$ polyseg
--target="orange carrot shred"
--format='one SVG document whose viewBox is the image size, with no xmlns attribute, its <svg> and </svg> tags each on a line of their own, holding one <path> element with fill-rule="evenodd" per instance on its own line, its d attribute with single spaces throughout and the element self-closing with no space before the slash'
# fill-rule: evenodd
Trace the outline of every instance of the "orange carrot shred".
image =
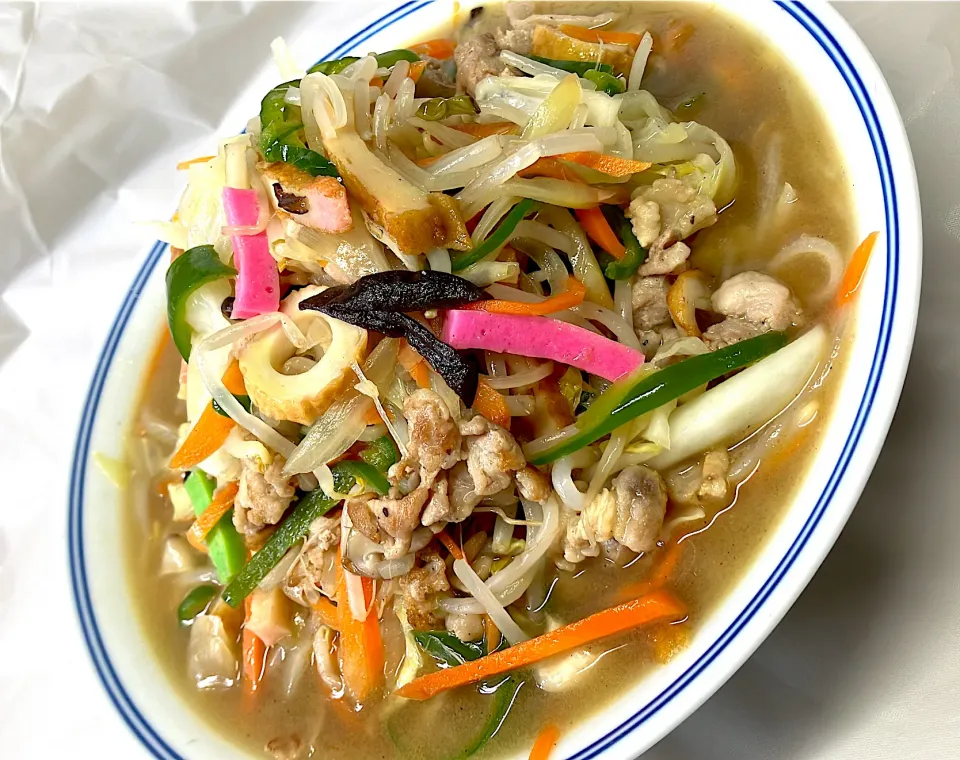
<svg viewBox="0 0 960 760">
<path fill-rule="evenodd" d="M 218 413 L 210 402 L 199 419 L 171 460 L 169 465 L 173 469 L 190 469 L 218 450 L 223 444 L 235 424 L 232 419 Z M 235 360 L 224 373 L 223 381 L 228 391 L 236 395 L 243 395 L 247 392 L 238 364 Z"/>
<path fill-rule="evenodd" d="M 418 82 L 426 67 L 426 62 L 422 61 L 419 61 L 411 64 L 408 75 L 415 83 Z"/>
<path fill-rule="evenodd" d="M 184 161 L 177 164 L 176 169 L 180 171 L 186 170 L 192 165 L 199 163 L 205 163 L 215 158 L 215 156 L 203 156 Z"/>
<path fill-rule="evenodd" d="M 492 652 L 500 645 L 501 639 L 501 634 L 496 624 L 488 614 L 483 615 L 487 651 Z"/>
<path fill-rule="evenodd" d="M 548 760 L 552 753 L 559 739 L 559 729 L 556 724 L 550 723 L 543 727 L 537 737 L 529 756 L 529 760 Z"/>
<path fill-rule="evenodd" d="M 363 420 L 366 425 L 373 425 L 380 424 L 382 421 L 378 410 L 375 406 L 371 406 L 365 414 Z"/>
<path fill-rule="evenodd" d="M 338 607 L 324 597 L 320 597 L 317 601 L 311 604 L 311 607 L 318 616 L 323 624 L 335 630 L 339 630 L 339 614 Z"/>
<path fill-rule="evenodd" d="M 366 702 L 382 684 L 384 677 L 384 656 L 378 618 L 372 610 L 364 621 L 358 621 L 353 617 L 347 597 L 346 573 L 341 564 L 338 568 L 337 585 L 337 605 L 340 635 L 339 640 L 339 650 L 341 669 L 345 684 L 358 703 Z M 364 602 L 369 606 L 374 602 L 373 580 L 363 577 Z"/>
<path fill-rule="evenodd" d="M 445 530 L 441 530 L 436 534 L 436 537 L 444 546 L 455 559 L 463 560 L 464 556 L 463 552 L 459 545 L 447 534 Z"/>
<path fill-rule="evenodd" d="M 478 138 L 482 138 L 504 134 L 519 134 L 520 130 L 519 126 L 511 122 L 505 121 L 501 122 L 477 123 L 465 123 L 450 125 L 452 128 Z"/>
<path fill-rule="evenodd" d="M 619 44 L 627 45 L 635 49 L 640 45 L 642 35 L 636 33 L 609 31 L 585 28 L 570 24 L 563 24 L 558 28 L 566 35 L 582 41 L 596 43 Z"/>
<path fill-rule="evenodd" d="M 656 591 L 644 597 L 629 601 L 552 631 L 473 661 L 422 676 L 410 682 L 395 692 L 398 696 L 418 700 L 424 700 L 448 690 L 530 665 L 612 635 L 665 619 L 679 620 L 686 615 L 685 607 L 672 595 L 664 591 Z"/>
<path fill-rule="evenodd" d="M 242 670 L 242 678 L 244 701 L 248 711 L 253 707 L 253 696 L 258 689 L 264 673 L 266 647 L 263 641 L 245 626 L 250 621 L 252 606 L 252 599 L 249 595 L 245 600 L 245 617 L 241 643 L 243 672 Z"/>
<path fill-rule="evenodd" d="M 382 87 L 384 84 L 384 80 L 380 77 L 373 77 L 370 81 L 370 86 L 375 87 Z"/>
<path fill-rule="evenodd" d="M 493 423 L 509 430 L 511 421 L 511 416 L 504 396 L 481 379 L 478 384 L 477 391 L 472 406 L 473 410 Z"/>
<path fill-rule="evenodd" d="M 522 178 L 545 177 L 579 183 L 580 184 L 585 184 L 584 180 L 574 169 L 553 157 L 544 157 L 539 159 L 528 167 L 518 172 L 518 176 Z"/>
<path fill-rule="evenodd" d="M 485 311 L 492 313 L 540 316 L 557 312 L 577 306 L 585 301 L 586 287 L 573 277 L 568 275 L 565 291 L 539 302 L 511 301 L 494 299 L 474 302 L 458 308 Z"/>
<path fill-rule="evenodd" d="M 854 297 L 860 286 L 864 277 L 876 240 L 879 235 L 878 230 L 869 234 L 860 244 L 854 252 L 845 272 L 836 296 L 835 306 L 839 308 L 843 307 Z"/>
<path fill-rule="evenodd" d="M 597 243 L 604 250 L 618 260 L 625 256 L 626 250 L 623 244 L 616 236 L 599 207 L 585 209 L 575 209 L 575 215 L 589 237 Z"/>
<path fill-rule="evenodd" d="M 452 57 L 457 43 L 453 39 L 440 38 L 430 40 L 414 45 L 408 48 L 419 55 L 425 55 L 440 60 L 448 59 Z"/>
<path fill-rule="evenodd" d="M 579 151 L 559 154 L 554 157 L 559 160 L 572 162 L 611 176 L 620 178 L 644 171 L 653 165 L 649 163 L 591 151 Z"/>
<path fill-rule="evenodd" d="M 634 599 L 656 590 L 660 589 L 670 581 L 675 572 L 684 549 L 683 542 L 676 542 L 667 547 L 660 563 L 648 578 L 642 581 L 625 586 L 621 588 L 618 596 L 622 599 Z"/>
<path fill-rule="evenodd" d="M 196 519 L 188 532 L 199 542 L 203 542 L 209 532 L 232 507 L 238 490 L 238 483 L 232 482 L 220 489 L 215 495 L 211 502 Z"/>
<path fill-rule="evenodd" d="M 189 434 L 170 462 L 170 468 L 175 469 L 189 469 L 197 465 L 220 448 L 235 425 L 234 421 L 228 417 L 222 416 L 213 408 L 212 404 L 208 404 L 198 421 Z"/>
</svg>

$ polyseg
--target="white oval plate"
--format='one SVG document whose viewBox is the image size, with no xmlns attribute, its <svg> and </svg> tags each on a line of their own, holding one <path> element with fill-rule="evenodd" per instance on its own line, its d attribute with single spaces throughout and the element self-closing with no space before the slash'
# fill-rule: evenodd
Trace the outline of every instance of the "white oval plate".
<svg viewBox="0 0 960 760">
<path fill-rule="evenodd" d="M 839 399 L 814 462 L 785 517 L 735 590 L 700 627 L 687 650 L 577 726 L 564 726 L 557 759 L 635 758 L 689 715 L 741 665 L 780 620 L 825 557 L 856 502 L 877 457 L 898 400 L 911 349 L 919 298 L 921 239 L 917 185 L 908 145 L 895 104 L 877 67 L 859 39 L 834 10 L 825 5 L 751 0 L 729 3 L 729 10 L 802 67 L 801 73 L 820 100 L 853 176 L 860 237 L 877 228 L 882 234 L 859 298 L 856 335 Z M 122 458 L 127 425 L 157 331 L 164 320 L 164 245 L 158 243 L 147 255 L 111 329 L 95 372 L 78 434 L 69 495 L 69 559 L 75 599 L 83 634 L 100 678 L 125 722 L 153 755 L 164 760 L 236 758 L 241 752 L 194 714 L 171 687 L 130 609 L 120 514 L 125 502 L 90 459 L 93 451 Z M 361 19 L 347 40 L 319 60 L 401 46 L 451 16 L 449 1 L 416 0 L 375 19 Z M 321 39 L 330 31 L 304 27 L 300 39 Z M 243 100 L 257 102 L 261 94 L 249 92 Z"/>
</svg>

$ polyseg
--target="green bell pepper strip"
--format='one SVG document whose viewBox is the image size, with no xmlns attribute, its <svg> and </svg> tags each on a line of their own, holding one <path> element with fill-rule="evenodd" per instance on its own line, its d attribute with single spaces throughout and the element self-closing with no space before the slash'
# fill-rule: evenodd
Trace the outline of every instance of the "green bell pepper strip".
<svg viewBox="0 0 960 760">
<path fill-rule="evenodd" d="M 598 89 L 612 96 L 623 93 L 626 87 L 624 81 L 620 78 L 608 72 L 592 69 L 584 72 L 581 77 L 595 83 Z"/>
<path fill-rule="evenodd" d="M 201 245 L 185 251 L 172 262 L 166 271 L 167 313 L 169 328 L 174 342 L 179 352 L 185 361 L 189 361 L 191 350 L 191 339 L 193 331 L 186 318 L 187 304 L 191 295 L 203 285 L 223 278 L 237 276 L 237 271 L 231 267 L 223 264 L 212 245 Z"/>
<path fill-rule="evenodd" d="M 360 59 L 355 56 L 348 56 L 343 58 L 318 63 L 308 69 L 308 73 L 321 73 L 327 75 L 331 75 L 340 73 L 351 64 Z"/>
<path fill-rule="evenodd" d="M 436 659 L 442 667 L 454 667 L 479 658 L 486 654 L 485 647 L 481 644 L 463 641 L 453 634 L 445 631 L 427 631 L 413 630 L 413 637 L 422 650 Z"/>
<path fill-rule="evenodd" d="M 339 470 L 345 474 L 351 476 L 355 482 L 361 482 L 365 488 L 371 488 L 381 495 L 386 495 L 391 487 L 386 477 L 374 467 L 366 462 L 353 460 L 345 460 L 338 464 Z M 340 493 L 347 493 L 350 489 L 348 488 Z"/>
<path fill-rule="evenodd" d="M 234 394 L 234 398 L 239 402 L 246 412 L 250 413 L 252 404 L 250 397 L 247 395 L 240 395 Z M 211 401 L 214 411 L 218 414 L 225 417 L 230 417 L 220 406 L 215 399 Z"/>
<path fill-rule="evenodd" d="M 375 55 L 378 68 L 391 68 L 402 59 L 412 63 L 419 61 L 419 56 L 411 50 L 405 49 L 399 49 Z M 341 58 L 318 63 L 308 69 L 308 73 L 321 73 L 329 76 L 340 73 L 351 64 L 359 60 L 357 56 L 348 56 Z"/>
<path fill-rule="evenodd" d="M 620 209 L 614 206 L 608 206 L 603 209 L 613 228 L 619 230 L 626 252 L 622 259 L 611 261 L 605 268 L 604 272 L 607 278 L 614 280 L 623 280 L 628 279 L 634 275 L 647 257 L 647 250 L 642 248 L 633 231 L 631 222 L 624 216 Z"/>
<path fill-rule="evenodd" d="M 457 756 L 457 760 L 466 760 L 481 750 L 500 730 L 517 698 L 520 689 L 525 682 L 509 675 L 495 687 L 493 706 L 481 732 L 472 740 L 470 744 L 461 754 Z"/>
<path fill-rule="evenodd" d="M 187 593 L 178 608 L 177 614 L 179 621 L 186 622 L 194 619 L 204 611 L 209 603 L 217 593 L 217 587 L 211 584 L 204 584 L 196 587 Z"/>
<path fill-rule="evenodd" d="M 371 465 L 382 473 L 386 473 L 392 465 L 396 464 L 399 460 L 399 452 L 395 444 L 389 435 L 385 435 L 368 444 L 359 454 L 361 460 Z"/>
<path fill-rule="evenodd" d="M 333 163 L 317 152 L 307 148 L 303 141 L 303 125 L 299 106 L 286 103 L 285 96 L 290 87 L 299 85 L 299 80 L 293 80 L 274 87 L 262 100 L 260 113 L 261 133 L 258 146 L 266 161 L 288 163 L 296 168 L 313 176 L 328 176 L 340 179 L 340 175 Z"/>
<path fill-rule="evenodd" d="M 626 423 L 734 370 L 756 362 L 787 344 L 787 335 L 782 332 L 770 332 L 726 347 L 710 353 L 694 356 L 658 371 L 651 372 L 649 367 L 641 367 L 629 377 L 615 383 L 603 393 L 599 395 L 573 425 L 578 430 L 575 434 L 546 449 L 527 458 L 530 463 L 536 465 L 546 464 L 586 447 Z"/>
<path fill-rule="evenodd" d="M 417 110 L 416 115 L 427 121 L 437 121 L 457 114 L 470 115 L 480 113 L 471 96 L 465 94 L 461 94 L 447 98 L 437 97 L 424 101 Z"/>
<path fill-rule="evenodd" d="M 609 64 L 557 59 L 551 59 L 530 54 L 526 57 L 564 71 L 570 72 L 582 77 L 589 71 L 597 71 L 609 74 L 613 74 L 613 67 Z"/>
<path fill-rule="evenodd" d="M 520 222 L 535 206 L 535 201 L 525 198 L 517 203 L 489 236 L 470 251 L 464 253 L 453 259 L 452 264 L 452 271 L 458 272 L 482 260 L 499 249 L 505 244 Z"/>
<path fill-rule="evenodd" d="M 420 59 L 416 53 L 408 49 L 398 49 L 375 55 L 379 68 L 391 68 L 396 65 L 399 61 L 404 60 L 413 63 L 418 62 Z"/>
<path fill-rule="evenodd" d="M 335 507 L 342 500 L 328 496 L 318 488 L 302 496 L 278 528 L 267 540 L 261 549 L 255 553 L 223 591 L 222 598 L 231 607 L 237 608 L 282 558 L 291 547 L 307 533 L 311 523 Z M 355 479 L 347 470 L 343 461 L 331 468 L 337 493 L 347 493 L 354 485 Z"/>
<path fill-rule="evenodd" d="M 232 521 L 233 509 L 227 512 L 207 534 L 205 538 L 207 549 L 221 583 L 228 584 L 237 576 L 246 561 L 247 551 L 244 540 L 234 526 Z M 199 469 L 194 469 L 183 484 L 191 500 L 196 516 L 202 514 L 212 501 L 216 485 L 215 480 Z"/>
</svg>

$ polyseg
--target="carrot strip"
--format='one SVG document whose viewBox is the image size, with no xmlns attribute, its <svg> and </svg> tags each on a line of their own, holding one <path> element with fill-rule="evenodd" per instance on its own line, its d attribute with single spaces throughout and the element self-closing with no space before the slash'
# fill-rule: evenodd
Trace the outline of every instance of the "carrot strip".
<svg viewBox="0 0 960 760">
<path fill-rule="evenodd" d="M 373 77 L 370 81 L 370 86 L 375 87 L 382 87 L 384 84 L 384 80 L 380 77 Z"/>
<path fill-rule="evenodd" d="M 459 545 L 447 534 L 445 530 L 440 530 L 435 536 L 444 546 L 455 559 L 463 560 L 464 556 L 463 552 Z"/>
<path fill-rule="evenodd" d="M 426 360 L 403 340 L 398 356 L 398 361 L 403 368 L 406 369 L 417 384 L 419 388 L 431 389 L 430 375 L 425 361 Z"/>
<path fill-rule="evenodd" d="M 364 703 L 382 685 L 384 676 L 384 654 L 377 616 L 371 612 L 364 621 L 357 621 L 351 613 L 347 597 L 346 572 L 341 566 L 338 570 L 337 591 L 337 605 L 340 630 L 339 649 L 341 669 L 345 684 L 358 703 Z M 369 607 L 373 602 L 373 580 L 363 577 L 364 600 Z"/>
<path fill-rule="evenodd" d="M 533 747 L 529 756 L 529 760 L 548 760 L 554 749 L 559 739 L 559 729 L 556 724 L 550 723 L 543 727 L 536 739 Z"/>
<path fill-rule="evenodd" d="M 426 67 L 426 62 L 422 61 L 419 61 L 412 64 L 409 69 L 408 75 L 415 83 L 418 82 Z"/>
<path fill-rule="evenodd" d="M 553 157 L 544 157 L 539 159 L 533 164 L 517 173 L 520 178 L 545 177 L 564 180 L 581 184 L 585 184 L 583 179 L 575 170 Z"/>
<path fill-rule="evenodd" d="M 372 406 L 366 412 L 363 420 L 366 425 L 373 425 L 380 424 L 382 421 L 376 406 Z"/>
<path fill-rule="evenodd" d="M 203 541 L 197 538 L 192 530 L 187 530 L 185 536 L 189 544 L 198 551 L 204 554 L 208 554 L 208 549 Z"/>
<path fill-rule="evenodd" d="M 258 689 L 264 673 L 266 649 L 264 642 L 245 626 L 251 617 L 252 599 L 249 595 L 245 600 L 245 618 L 242 633 L 242 680 L 244 700 L 248 710 L 253 706 L 253 696 Z"/>
<path fill-rule="evenodd" d="M 312 610 L 317 614 L 321 622 L 333 629 L 339 631 L 340 625 L 338 607 L 324 597 L 321 597 L 311 605 Z"/>
<path fill-rule="evenodd" d="M 197 465 L 221 447 L 235 424 L 233 420 L 218 413 L 210 403 L 171 460 L 169 465 L 173 469 L 189 469 Z M 236 395 L 246 394 L 245 386 L 238 362 L 234 361 L 223 375 L 223 381 L 228 391 Z"/>
<path fill-rule="evenodd" d="M 472 405 L 473 410 L 490 421 L 509 430 L 511 419 L 510 413 L 503 395 L 491 387 L 481 379 L 478 384 L 477 392 Z"/>
<path fill-rule="evenodd" d="M 491 300 L 479 301 L 459 307 L 463 309 L 487 311 L 491 313 L 541 316 L 568 309 L 583 303 L 586 292 L 585 286 L 573 277 L 568 275 L 565 291 L 540 302 L 529 302 L 498 300 Z"/>
<path fill-rule="evenodd" d="M 624 177 L 650 169 L 651 163 L 622 158 L 617 156 L 590 151 L 579 151 L 555 155 L 556 159 L 572 162 L 614 177 Z"/>
<path fill-rule="evenodd" d="M 443 155 L 438 155 L 434 156 L 429 156 L 415 160 L 415 163 L 419 166 L 423 167 L 427 167 L 431 165 L 437 161 Z"/>
<path fill-rule="evenodd" d="M 199 163 L 205 163 L 215 158 L 215 156 L 203 156 L 181 162 L 176 165 L 176 169 L 179 171 L 187 170 L 191 165 Z"/>
<path fill-rule="evenodd" d="M 520 130 L 519 126 L 511 122 L 503 121 L 501 122 L 475 123 L 463 123 L 450 125 L 452 128 L 478 138 L 483 138 L 492 136 L 506 134 L 519 134 Z"/>
<path fill-rule="evenodd" d="M 623 244 L 616 236 L 599 207 L 587 209 L 574 209 L 577 218 L 587 234 L 592 239 L 614 258 L 621 259 L 626 255 L 626 250 Z"/>
<path fill-rule="evenodd" d="M 233 482 L 226 485 L 217 492 L 211 502 L 197 518 L 188 532 L 199 542 L 203 542 L 209 532 L 232 507 L 239 487 L 237 483 Z"/>
<path fill-rule="evenodd" d="M 246 394 L 245 382 L 241 370 L 237 361 L 233 361 L 227 369 L 223 376 L 222 380 L 227 390 L 231 393 L 237 395 L 242 395 Z"/>
<path fill-rule="evenodd" d="M 487 651 L 492 652 L 500 645 L 501 639 L 501 634 L 497 626 L 493 620 L 488 614 L 484 614 L 483 618 Z"/>
<path fill-rule="evenodd" d="M 419 43 L 408 48 L 419 55 L 423 55 L 440 60 L 450 59 L 453 56 L 456 45 L 455 40 L 444 38 L 438 38 Z"/>
<path fill-rule="evenodd" d="M 860 244 L 854 252 L 845 272 L 836 296 L 835 303 L 836 308 L 842 308 L 852 299 L 860 287 L 879 232 L 874 230 Z"/>
<path fill-rule="evenodd" d="M 603 611 L 545 634 L 470 662 L 419 677 L 395 692 L 398 696 L 418 700 L 424 700 L 448 690 L 533 664 L 547 658 L 585 645 L 606 637 L 664 619 L 680 620 L 685 614 L 685 607 L 673 596 L 663 591 L 659 591 Z"/>
<path fill-rule="evenodd" d="M 627 45 L 635 49 L 639 46 L 642 36 L 636 33 L 609 31 L 585 28 L 569 24 L 563 24 L 558 28 L 566 35 L 582 41 L 596 43 L 619 44 Z"/>
<path fill-rule="evenodd" d="M 190 469 L 198 464 L 218 450 L 223 444 L 235 424 L 233 420 L 220 414 L 209 404 L 181 446 L 171 460 L 169 465 L 173 469 Z"/>
</svg>

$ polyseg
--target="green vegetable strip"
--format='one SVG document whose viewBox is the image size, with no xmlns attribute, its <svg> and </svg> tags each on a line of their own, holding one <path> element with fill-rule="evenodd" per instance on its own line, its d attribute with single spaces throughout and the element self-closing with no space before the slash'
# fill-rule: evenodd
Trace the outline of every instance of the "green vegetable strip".
<svg viewBox="0 0 960 760">
<path fill-rule="evenodd" d="M 308 69 L 308 73 L 322 73 L 328 76 L 342 72 L 346 67 L 360 59 L 358 57 L 352 56 L 348 56 L 343 58 L 334 60 L 321 62 Z"/>
<path fill-rule="evenodd" d="M 513 676 L 507 676 L 496 688 L 493 706 L 481 732 L 459 756 L 457 760 L 465 760 L 478 752 L 499 732 L 511 709 L 524 682 Z"/>
<path fill-rule="evenodd" d="M 178 608 L 178 618 L 182 623 L 193 619 L 203 612 L 209 603 L 217 593 L 217 587 L 210 584 L 206 584 L 195 587 L 187 593 Z"/>
<path fill-rule="evenodd" d="M 423 102 L 417 110 L 416 115 L 427 121 L 437 121 L 453 115 L 464 114 L 475 114 L 479 113 L 477 106 L 471 97 L 465 94 L 460 94 L 455 96 L 447 98 L 436 97 Z"/>
<path fill-rule="evenodd" d="M 366 446 L 359 456 L 365 462 L 371 465 L 381 472 L 386 473 L 392 465 L 399 461 L 399 452 L 395 444 L 389 435 L 385 435 L 380 438 L 373 441 Z"/>
<path fill-rule="evenodd" d="M 261 131 L 259 146 L 262 153 L 267 161 L 288 163 L 312 176 L 329 176 L 339 179 L 339 174 L 335 166 L 321 154 L 307 148 L 303 141 L 303 125 L 299 106 L 288 104 L 284 100 L 289 87 L 299 85 L 299 80 L 293 80 L 273 88 L 262 100 L 260 113 Z"/>
<path fill-rule="evenodd" d="M 531 54 L 527 56 L 532 59 L 555 68 L 574 73 L 581 77 L 585 76 L 587 72 L 593 71 L 597 71 L 608 74 L 613 74 L 613 67 L 609 64 L 557 59 L 551 59 Z"/>
<path fill-rule="evenodd" d="M 610 222 L 613 229 L 618 229 L 626 251 L 622 259 L 613 261 L 607 265 L 604 271 L 608 279 L 619 280 L 628 279 L 634 275 L 647 257 L 647 250 L 641 247 L 633 231 L 631 223 L 617 207 L 611 206 L 604 208 L 604 212 Z"/>
<path fill-rule="evenodd" d="M 230 606 L 235 608 L 239 606 L 294 544 L 306 534 L 311 523 L 338 504 L 340 500 L 328 497 L 321 489 L 317 488 L 300 498 L 292 512 L 288 515 L 259 551 L 257 551 L 223 592 L 222 598 Z"/>
<path fill-rule="evenodd" d="M 788 340 L 784 332 L 771 332 L 735 344 L 711 353 L 695 356 L 655 372 L 642 368 L 625 380 L 619 381 L 599 396 L 574 424 L 578 432 L 555 445 L 528 458 L 529 462 L 535 465 L 547 464 L 587 446 L 626 423 L 673 400 L 686 393 L 731 371 L 756 362 L 784 346 Z"/>
<path fill-rule="evenodd" d="M 185 361 L 190 359 L 192 330 L 186 318 L 187 303 L 191 295 L 199 288 L 206 284 L 223 278 L 236 276 L 236 270 L 222 263 L 212 245 L 203 245 L 189 249 L 176 258 L 170 265 L 166 272 L 167 314 L 170 331 L 176 347 Z"/>
<path fill-rule="evenodd" d="M 234 394 L 234 398 L 239 402 L 246 412 L 250 413 L 252 404 L 249 395 L 240 395 Z M 216 400 L 212 400 L 212 405 L 215 412 L 220 415 L 226 417 L 230 417 L 219 405 Z"/>
<path fill-rule="evenodd" d="M 344 460 L 337 465 L 339 470 L 346 475 L 352 476 L 355 482 L 361 482 L 366 487 L 372 488 L 381 495 L 386 495 L 391 487 L 388 480 L 373 466 L 365 462 L 353 460 Z M 345 493 L 349 492 L 350 487 L 338 492 Z"/>
<path fill-rule="evenodd" d="M 234 580 L 246 560 L 247 550 L 243 539 L 234 526 L 232 521 L 233 509 L 227 512 L 207 534 L 205 540 L 209 555 L 222 584 L 227 584 Z M 183 484 L 191 500 L 196 515 L 199 516 L 212 502 L 216 484 L 215 480 L 199 469 L 194 469 Z"/>
<path fill-rule="evenodd" d="M 496 229 L 482 242 L 472 250 L 464 253 L 454 259 L 452 263 L 452 271 L 461 271 L 474 264 L 500 249 L 507 241 L 525 215 L 534 209 L 534 200 L 524 198 L 519 201 L 500 223 Z"/>
<path fill-rule="evenodd" d="M 591 69 L 582 75 L 583 78 L 595 83 L 598 89 L 612 96 L 625 92 L 625 84 L 623 80 L 608 72 Z"/>
<path fill-rule="evenodd" d="M 381 68 L 391 68 L 397 63 L 402 60 L 414 63 L 420 60 L 419 55 L 408 49 L 399 49 L 376 55 L 377 64 Z"/>
<path fill-rule="evenodd" d="M 442 666 L 453 667 L 479 658 L 485 655 L 485 648 L 478 643 L 464 642 L 453 634 L 445 631 L 426 631 L 414 630 L 413 635 L 419 646 L 438 661 Z"/>
</svg>

